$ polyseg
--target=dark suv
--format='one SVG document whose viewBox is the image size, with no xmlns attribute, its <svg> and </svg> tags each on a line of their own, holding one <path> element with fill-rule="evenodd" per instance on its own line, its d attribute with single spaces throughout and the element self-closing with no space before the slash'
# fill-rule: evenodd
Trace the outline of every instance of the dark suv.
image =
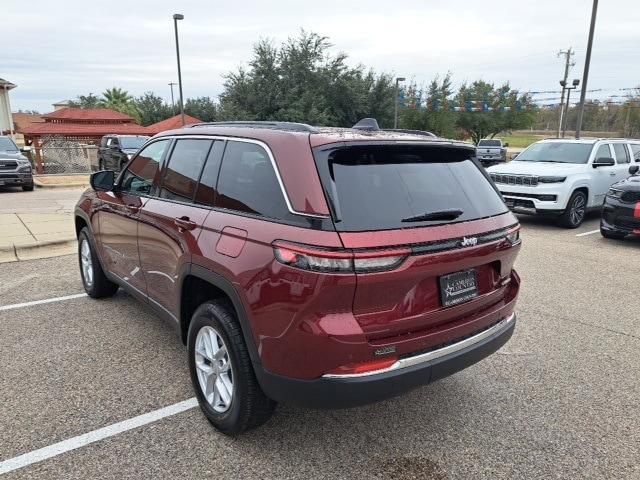
<svg viewBox="0 0 640 480">
<path fill-rule="evenodd" d="M 510 338 L 516 324 L 514 309 L 521 280 L 512 268 L 520 247 L 518 221 L 505 205 L 468 144 L 417 135 L 376 130 L 323 128 L 291 123 L 250 122 L 202 125 L 165 132 L 150 140 L 117 178 L 110 170 L 92 174 L 92 187 L 79 200 L 75 215 L 82 280 L 91 298 L 111 296 L 120 286 L 152 307 L 175 327 L 187 347 L 192 382 L 203 412 L 217 429 L 233 435 L 267 421 L 278 400 L 316 408 L 352 407 L 391 397 L 460 370 L 496 351 Z"/>
<path fill-rule="evenodd" d="M 0 187 L 7 186 L 12 186 L 21 187 L 25 191 L 34 191 L 33 171 L 32 166 L 28 158 L 21 154 L 21 150 L 26 152 L 29 147 L 19 148 L 11 138 L 6 136 L 0 136 Z"/>
<path fill-rule="evenodd" d="M 150 137 L 146 136 L 116 135 L 106 135 L 101 139 L 101 143 L 98 152 L 98 162 L 99 170 L 111 169 L 115 171 L 121 171 L 127 163 L 140 148 L 148 141 Z"/>
</svg>

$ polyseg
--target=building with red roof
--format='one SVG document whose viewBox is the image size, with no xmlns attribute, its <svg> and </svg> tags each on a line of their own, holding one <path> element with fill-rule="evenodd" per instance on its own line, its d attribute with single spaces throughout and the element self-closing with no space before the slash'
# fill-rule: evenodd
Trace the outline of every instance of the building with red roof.
<svg viewBox="0 0 640 480">
<path fill-rule="evenodd" d="M 177 129 L 182 127 L 182 122 L 180 113 L 179 114 L 167 119 L 145 127 L 148 129 L 149 135 L 153 135 L 169 130 Z M 199 123 L 203 122 L 197 118 L 185 114 L 185 125 L 189 125 Z"/>
<path fill-rule="evenodd" d="M 99 145 L 101 138 L 105 135 L 112 134 L 135 135 L 149 135 L 149 129 L 137 124 L 133 118 L 125 114 L 109 109 L 100 108 L 96 109 L 63 108 L 41 116 L 43 122 L 29 124 L 21 129 L 27 145 L 33 145 L 35 152 L 38 171 L 42 173 L 42 144 L 49 137 L 62 137 L 66 140 L 82 144 Z"/>
</svg>

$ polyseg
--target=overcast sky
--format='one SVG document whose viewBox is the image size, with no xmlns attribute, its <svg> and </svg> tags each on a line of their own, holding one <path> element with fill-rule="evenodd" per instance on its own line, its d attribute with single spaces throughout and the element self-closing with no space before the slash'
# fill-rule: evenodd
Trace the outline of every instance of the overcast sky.
<svg viewBox="0 0 640 480">
<path fill-rule="evenodd" d="M 423 83 L 450 70 L 456 83 L 480 78 L 493 82 L 509 81 L 517 89 L 535 91 L 556 89 L 563 72 L 563 61 L 555 56 L 558 50 L 573 47 L 576 52 L 571 78 L 582 77 L 592 0 L 486 0 L 358 1 L 252 0 L 218 1 L 119 0 L 101 1 L 77 0 L 2 0 L 0 7 L 0 77 L 19 85 L 11 94 L 12 108 L 51 111 L 51 103 L 91 92 L 98 94 L 108 87 L 121 86 L 135 96 L 149 90 L 170 99 L 168 83 L 177 79 L 172 14 L 179 10 L 186 18 L 179 23 L 185 97 L 216 96 L 222 91 L 223 74 L 249 61 L 253 42 L 268 37 L 278 43 L 304 29 L 330 37 L 334 50 L 347 52 L 351 65 L 359 63 Z M 590 98 L 624 94 L 618 89 L 640 85 L 640 0 L 600 0 L 589 87 L 606 91 L 589 93 Z M 544 99 L 554 95 L 538 95 Z"/>
</svg>

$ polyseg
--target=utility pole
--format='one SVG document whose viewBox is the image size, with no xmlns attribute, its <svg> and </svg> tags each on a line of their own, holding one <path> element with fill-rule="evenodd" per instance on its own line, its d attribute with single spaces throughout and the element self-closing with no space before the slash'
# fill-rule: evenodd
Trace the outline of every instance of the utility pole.
<svg viewBox="0 0 640 480">
<path fill-rule="evenodd" d="M 582 81 L 582 86 L 575 135 L 576 139 L 580 139 L 584 109 L 587 87 L 590 64 L 592 48 L 598 4 L 598 0 L 593 0 L 590 28 L 583 76 Z"/>
<path fill-rule="evenodd" d="M 172 110 L 172 114 L 175 115 L 175 107 L 174 94 L 173 87 L 178 84 L 174 82 L 170 82 L 168 85 L 170 86 L 171 92 L 171 98 Z"/>
<path fill-rule="evenodd" d="M 558 124 L 557 137 L 560 137 L 561 130 L 563 122 L 564 110 L 564 98 L 566 89 L 565 89 L 567 78 L 568 78 L 569 68 L 575 65 L 575 62 L 571 62 L 571 58 L 574 54 L 571 47 L 565 51 L 562 50 L 558 52 L 557 56 L 560 57 L 563 55 L 565 56 L 565 67 L 563 80 L 559 83 L 562 85 L 559 120 Z"/>
<path fill-rule="evenodd" d="M 180 106 L 181 122 L 183 127 L 185 126 L 184 105 L 183 96 L 182 79 L 181 74 L 180 53 L 179 48 L 178 31 L 177 22 L 184 19 L 184 15 L 180 14 L 174 14 L 173 17 L 174 21 L 175 39 L 176 48 L 177 66 L 178 75 L 179 95 Z"/>
<path fill-rule="evenodd" d="M 399 93 L 399 83 L 405 81 L 405 77 L 398 77 L 396 78 L 395 87 L 395 100 L 394 105 L 395 103 L 394 118 L 394 129 L 397 129 L 398 119 L 398 115 Z"/>
</svg>

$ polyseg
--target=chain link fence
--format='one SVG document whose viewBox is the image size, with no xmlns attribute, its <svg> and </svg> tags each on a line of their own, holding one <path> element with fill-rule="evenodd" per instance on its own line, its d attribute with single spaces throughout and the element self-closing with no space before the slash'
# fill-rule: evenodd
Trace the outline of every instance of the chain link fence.
<svg viewBox="0 0 640 480">
<path fill-rule="evenodd" d="M 92 166 L 96 164 L 97 152 L 97 146 L 85 144 L 59 136 L 52 136 L 50 137 L 43 137 L 40 149 L 40 156 L 45 174 L 89 173 L 93 170 Z"/>
</svg>

